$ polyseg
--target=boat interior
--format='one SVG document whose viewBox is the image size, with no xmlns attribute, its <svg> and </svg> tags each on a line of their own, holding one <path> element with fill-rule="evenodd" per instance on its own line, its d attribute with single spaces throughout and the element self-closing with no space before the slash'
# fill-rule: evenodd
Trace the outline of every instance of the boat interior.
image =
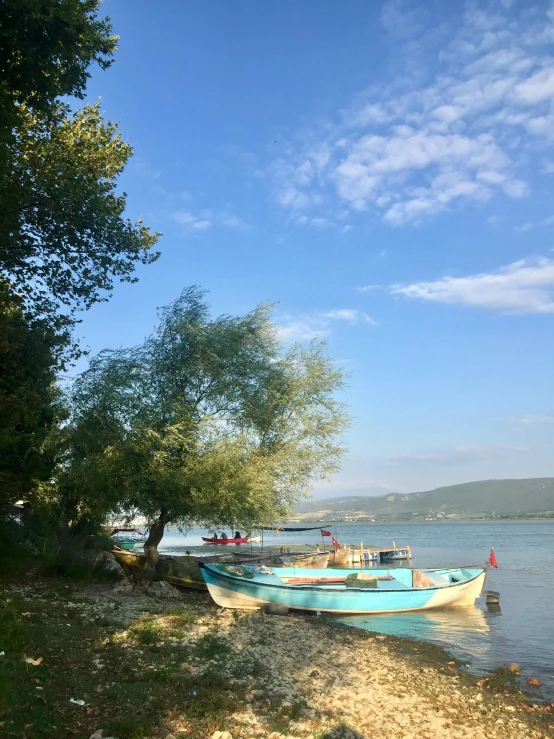
<svg viewBox="0 0 554 739">
<path fill-rule="evenodd" d="M 242 576 L 250 580 L 255 577 L 257 583 L 261 583 L 294 587 L 315 586 L 333 590 L 343 590 L 347 588 L 377 588 L 381 590 L 390 590 L 445 587 L 469 581 L 481 574 L 482 568 L 470 568 L 421 570 L 404 568 L 342 569 L 307 569 L 295 567 L 281 567 L 275 572 L 253 566 L 219 564 L 216 568 L 227 574 Z"/>
</svg>

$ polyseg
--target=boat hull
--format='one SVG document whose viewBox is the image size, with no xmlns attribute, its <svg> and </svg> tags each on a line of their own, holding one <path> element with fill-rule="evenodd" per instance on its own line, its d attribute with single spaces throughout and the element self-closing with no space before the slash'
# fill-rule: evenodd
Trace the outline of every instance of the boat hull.
<svg viewBox="0 0 554 739">
<path fill-rule="evenodd" d="M 440 608 L 454 604 L 461 605 L 473 604 L 482 591 L 486 575 L 484 568 L 474 568 L 454 571 L 462 574 L 464 581 L 430 587 L 416 588 L 402 586 L 400 582 L 397 589 L 388 585 L 386 589 L 341 588 L 317 585 L 293 586 L 284 584 L 281 579 L 286 576 L 301 575 L 302 571 L 297 568 L 279 569 L 279 577 L 264 575 L 249 579 L 233 576 L 218 570 L 217 566 L 201 564 L 200 568 L 212 597 L 219 606 L 238 609 L 258 609 L 267 604 L 283 605 L 293 609 L 342 614 L 370 614 L 412 611 Z M 345 577 L 356 570 L 333 570 L 334 574 L 345 573 Z M 378 577 L 381 571 L 388 577 L 394 570 L 373 570 Z M 402 570 L 405 578 L 412 570 Z M 322 578 L 330 571 L 321 570 Z M 318 571 L 310 570 L 311 574 Z"/>
<path fill-rule="evenodd" d="M 213 539 L 202 537 L 204 543 L 220 545 L 230 545 L 235 544 L 235 545 L 248 543 L 250 540 L 248 537 L 236 539 L 232 538 L 224 539 Z"/>
<path fill-rule="evenodd" d="M 130 550 L 134 549 L 135 545 L 143 545 L 145 542 L 139 542 L 132 540 L 112 540 L 115 545 L 122 549 L 126 550 Z"/>
<path fill-rule="evenodd" d="M 275 555 L 268 554 L 264 555 L 237 552 L 232 555 L 237 563 L 255 563 L 272 565 L 276 567 L 291 566 L 306 568 L 326 568 L 330 557 L 332 553 L 328 552 L 275 554 Z"/>
<path fill-rule="evenodd" d="M 206 591 L 207 587 L 197 563 L 197 558 L 191 557 L 165 557 L 161 556 L 156 567 L 156 575 L 159 579 L 164 580 L 176 586 Z M 127 551 L 114 550 L 113 554 L 116 560 L 127 573 L 141 576 L 146 562 L 145 556 Z M 220 560 L 219 556 L 214 556 L 211 561 L 216 562 Z"/>
<path fill-rule="evenodd" d="M 161 555 L 156 567 L 156 577 L 177 586 L 191 589 L 207 591 L 207 586 L 199 568 L 197 556 L 167 556 Z M 146 562 L 144 554 L 114 549 L 112 553 L 117 561 L 127 573 L 141 576 Z M 298 555 L 298 562 L 307 567 L 326 567 L 325 552 L 306 555 Z M 208 563 L 229 562 L 232 556 L 235 563 L 241 555 L 221 554 L 215 554 L 211 556 L 202 557 L 202 561 Z M 272 566 L 279 566 L 279 557 L 262 557 L 258 556 L 254 559 L 248 559 L 249 563 L 262 564 L 268 564 Z"/>
</svg>

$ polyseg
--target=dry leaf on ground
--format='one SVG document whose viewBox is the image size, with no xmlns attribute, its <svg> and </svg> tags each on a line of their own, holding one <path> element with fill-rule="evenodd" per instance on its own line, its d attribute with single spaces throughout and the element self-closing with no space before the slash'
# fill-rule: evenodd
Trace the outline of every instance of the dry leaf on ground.
<svg viewBox="0 0 554 739">
<path fill-rule="evenodd" d="M 31 657 L 25 657 L 24 661 L 29 664 L 31 664 L 35 666 L 39 665 L 43 662 L 43 658 L 41 657 L 35 659 Z"/>
</svg>

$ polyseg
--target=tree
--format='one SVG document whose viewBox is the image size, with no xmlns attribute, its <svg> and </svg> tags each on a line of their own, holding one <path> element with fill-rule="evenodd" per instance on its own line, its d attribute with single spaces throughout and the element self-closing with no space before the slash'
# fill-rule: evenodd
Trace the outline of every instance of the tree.
<svg viewBox="0 0 554 739">
<path fill-rule="evenodd" d="M 151 251 L 158 237 L 139 221 L 133 224 L 125 215 L 126 194 L 116 194 L 116 181 L 133 151 L 113 123 L 103 121 L 98 104 L 73 113 L 61 97 L 83 98 L 92 63 L 105 69 L 112 64 L 117 38 L 112 35 L 109 18 L 98 18 L 99 0 L 1 0 L 0 17 L 0 503 L 27 496 L 38 487 L 49 490 L 48 481 L 60 453 L 67 454 L 58 391 L 54 385 L 56 371 L 79 352 L 71 337 L 78 311 L 107 298 L 116 278 L 131 282 L 137 263 L 150 263 L 159 256 Z"/>
<path fill-rule="evenodd" d="M 116 278 L 130 281 L 137 263 L 149 263 L 158 257 L 151 250 L 159 235 L 125 217 L 126 195 L 115 193 L 116 180 L 133 151 L 112 123 L 103 121 L 98 104 L 73 113 L 61 97 L 83 98 L 93 63 L 105 70 L 112 63 L 117 41 L 108 18 L 98 18 L 100 0 L 2 0 L 0 7 L 0 481 L 1 497 L 6 500 L 28 495 L 38 482 L 49 479 L 58 451 L 52 439 L 63 436 L 58 426 L 61 412 L 54 383 L 55 371 L 80 352 L 71 337 L 77 311 L 107 297 Z"/>
<path fill-rule="evenodd" d="M 38 321 L 30 321 L 22 309 L 20 299 L 11 295 L 6 284 L 0 281 L 0 407 L 2 411 L 0 415 L 0 511 L 5 509 L 6 505 L 27 497 L 37 482 L 47 480 L 52 474 L 56 458 L 55 452 L 48 444 L 49 436 L 64 415 L 55 383 L 54 359 L 57 348 L 57 339 L 49 327 Z"/>
<path fill-rule="evenodd" d="M 194 522 L 210 526 L 267 524 L 289 512 L 294 502 L 307 493 L 312 480 L 327 476 L 337 469 L 343 450 L 337 438 L 349 422 L 345 407 L 335 396 L 345 383 L 342 372 L 335 367 L 322 342 L 285 349 L 271 320 L 271 305 L 261 305 L 246 316 L 210 318 L 204 292 L 195 287 L 186 289 L 179 299 L 161 311 L 159 328 L 141 346 L 126 350 L 102 352 L 76 381 L 71 394 L 71 453 L 59 476 L 60 498 L 71 501 L 75 511 L 97 506 L 97 510 L 126 510 L 128 514 L 143 513 L 151 524 L 145 551 L 153 567 L 157 558 L 157 547 L 168 523 L 186 526 Z"/>
<path fill-rule="evenodd" d="M 0 262 L 13 290 L 24 295 L 24 305 L 30 315 L 46 318 L 59 335 L 67 340 L 77 311 L 105 298 L 106 293 L 112 289 L 114 275 L 125 281 L 134 281 L 132 274 L 137 262 L 150 263 L 159 255 L 150 251 L 158 237 L 139 221 L 135 224 L 125 217 L 126 194 L 115 194 L 116 180 L 132 153 L 131 147 L 118 132 L 115 124 L 103 122 L 98 105 L 88 106 L 71 116 L 67 105 L 58 105 L 48 117 L 38 117 L 27 110 L 22 111 L 12 156 L 10 178 L 16 189 L 11 205 L 18 220 L 17 229 L 9 222 L 0 223 Z"/>
<path fill-rule="evenodd" d="M 104 70 L 112 64 L 117 38 L 111 34 L 112 27 L 108 18 L 98 19 L 99 0 L 3 0 L 0 12 L 0 119 L 0 125 L 4 130 L 17 118 L 18 106 L 24 105 L 38 112 L 46 112 L 53 101 L 60 96 L 74 96 L 83 99 L 90 66 L 95 61 Z"/>
<path fill-rule="evenodd" d="M 151 251 L 158 235 L 124 217 L 126 194 L 116 195 L 115 182 L 133 151 L 112 123 L 103 123 L 98 104 L 72 114 L 68 105 L 59 103 L 60 96 L 83 98 L 91 64 L 98 63 L 104 70 L 112 64 L 117 38 L 111 34 L 109 18 L 98 19 L 100 0 L 3 0 L 0 10 L 0 266 L 13 291 L 24 296 L 23 306 L 30 317 L 46 320 L 67 346 L 76 311 L 106 298 L 116 277 L 129 282 L 137 262 L 149 263 L 159 256 Z"/>
</svg>

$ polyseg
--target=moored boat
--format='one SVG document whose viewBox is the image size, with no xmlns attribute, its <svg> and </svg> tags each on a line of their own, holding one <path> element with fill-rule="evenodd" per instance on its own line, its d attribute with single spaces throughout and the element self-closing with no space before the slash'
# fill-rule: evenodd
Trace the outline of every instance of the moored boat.
<svg viewBox="0 0 554 739">
<path fill-rule="evenodd" d="M 201 590 L 208 590 L 199 567 L 199 561 L 210 563 L 240 563 L 240 554 L 215 554 L 206 556 L 190 555 L 177 556 L 171 555 L 161 555 L 156 566 L 156 577 L 177 586 Z M 246 560 L 250 564 L 259 565 L 263 564 L 277 566 L 288 563 L 287 560 L 299 566 L 307 567 L 316 566 L 320 568 L 326 567 L 329 552 L 313 553 L 282 556 L 271 556 L 253 555 Z M 126 573 L 140 577 L 146 562 L 145 556 L 137 552 L 125 551 L 116 547 L 112 552 L 116 560 Z"/>
<path fill-rule="evenodd" d="M 471 604 L 482 593 L 487 569 L 480 567 L 433 569 L 422 571 L 410 568 L 373 569 L 369 571 L 360 569 L 306 570 L 299 568 L 284 568 L 274 571 L 253 566 L 199 563 L 200 569 L 212 597 L 218 605 L 229 608 L 256 609 L 271 603 L 296 609 L 345 614 L 384 613 L 423 610 L 457 604 Z"/>
<path fill-rule="evenodd" d="M 175 556 L 161 555 L 156 566 L 156 577 L 177 586 L 201 590 L 208 590 L 198 566 L 198 556 L 185 555 L 181 556 Z M 140 577 L 147 561 L 145 556 L 136 552 L 125 551 L 116 547 L 112 552 L 116 560 L 127 574 L 134 575 Z M 214 555 L 205 557 L 204 561 L 211 562 L 232 561 L 229 555 Z"/>
<path fill-rule="evenodd" d="M 119 547 L 126 550 L 132 549 L 136 546 L 146 543 L 146 535 L 142 533 L 139 529 L 133 528 L 119 528 L 113 528 L 109 535 L 113 542 Z"/>
<path fill-rule="evenodd" d="M 249 537 L 235 538 L 219 538 L 218 539 L 201 537 L 204 543 L 221 545 L 238 544 L 245 544 L 250 541 Z"/>
<path fill-rule="evenodd" d="M 271 564 L 279 567 L 284 566 L 293 566 L 307 568 L 326 568 L 332 553 L 327 551 L 321 551 L 319 552 L 299 552 L 272 554 L 268 553 L 265 555 L 237 552 L 232 555 L 237 563 L 250 563 Z"/>
</svg>

